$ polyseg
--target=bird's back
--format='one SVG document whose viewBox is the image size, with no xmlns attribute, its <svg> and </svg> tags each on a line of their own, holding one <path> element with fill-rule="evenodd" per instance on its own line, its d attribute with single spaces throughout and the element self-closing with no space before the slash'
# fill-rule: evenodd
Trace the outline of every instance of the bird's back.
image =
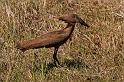
<svg viewBox="0 0 124 82">
<path fill-rule="evenodd" d="M 17 42 L 17 48 L 21 49 L 22 50 L 26 50 L 35 48 L 48 47 L 52 47 L 63 44 L 64 42 L 64 40 L 65 42 L 68 36 L 69 36 L 68 33 L 65 32 L 67 31 L 61 30 L 57 31 L 55 31 L 45 34 L 40 37 L 30 40 L 23 41 Z"/>
</svg>

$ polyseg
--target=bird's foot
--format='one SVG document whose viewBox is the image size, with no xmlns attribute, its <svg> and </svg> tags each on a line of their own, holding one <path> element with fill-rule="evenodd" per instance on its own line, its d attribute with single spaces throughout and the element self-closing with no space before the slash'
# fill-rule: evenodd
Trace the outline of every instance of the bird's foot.
<svg viewBox="0 0 124 82">
<path fill-rule="evenodd" d="M 54 66 L 57 67 L 62 67 L 64 66 L 59 63 L 54 61 Z"/>
</svg>

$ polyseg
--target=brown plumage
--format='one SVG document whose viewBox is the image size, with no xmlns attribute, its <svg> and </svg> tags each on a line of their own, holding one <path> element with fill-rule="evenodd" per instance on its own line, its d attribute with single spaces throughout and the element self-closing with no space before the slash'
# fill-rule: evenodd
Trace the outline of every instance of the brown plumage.
<svg viewBox="0 0 124 82">
<path fill-rule="evenodd" d="M 17 48 L 23 51 L 23 52 L 29 49 L 35 49 L 44 47 L 48 48 L 53 47 L 55 48 L 53 56 L 54 62 L 56 66 L 56 61 L 60 66 L 60 64 L 56 56 L 57 54 L 58 48 L 67 41 L 70 37 L 70 36 L 72 33 L 74 29 L 75 25 L 75 23 L 80 23 L 82 25 L 89 27 L 84 21 L 75 14 L 71 14 L 67 16 L 64 16 L 58 17 L 58 19 L 63 21 L 68 24 L 67 25 L 64 29 L 62 29 L 60 30 L 47 33 L 38 38 L 30 40 L 23 41 L 17 42 Z"/>
</svg>

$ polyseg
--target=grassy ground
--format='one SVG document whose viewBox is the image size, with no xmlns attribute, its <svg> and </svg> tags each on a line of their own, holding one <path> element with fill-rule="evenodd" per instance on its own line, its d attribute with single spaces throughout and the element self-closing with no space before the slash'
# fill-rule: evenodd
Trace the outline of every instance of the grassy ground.
<svg viewBox="0 0 124 82">
<path fill-rule="evenodd" d="M 123 82 L 124 80 L 124 0 L 67 0 L 55 0 L 41 0 L 0 0 L 0 82 Z M 41 49 L 29 50 L 23 53 L 15 48 L 15 43 L 20 40 L 26 40 L 37 37 L 45 33 L 66 27 L 64 23 L 53 18 L 53 16 L 60 16 L 64 14 L 68 14 L 69 13 L 76 13 L 87 22 L 91 27 L 87 29 L 80 25 L 76 24 L 72 39 L 67 41 L 67 43 L 60 47 L 58 54 L 58 58 L 64 66 L 56 68 L 52 66 L 52 61 L 53 48 L 49 49 L 43 48 Z"/>
</svg>

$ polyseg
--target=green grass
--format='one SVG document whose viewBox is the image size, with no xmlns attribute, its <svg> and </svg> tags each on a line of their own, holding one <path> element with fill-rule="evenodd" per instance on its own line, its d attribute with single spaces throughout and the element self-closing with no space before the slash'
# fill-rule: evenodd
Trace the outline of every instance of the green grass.
<svg viewBox="0 0 124 82">
<path fill-rule="evenodd" d="M 124 17 L 123 10 L 124 4 L 122 0 L 108 0 L 110 1 L 104 0 L 74 0 L 70 3 L 66 0 L 46 0 L 45 5 L 43 0 L 1 0 L 0 3 L 0 82 L 123 82 L 124 78 L 124 31 Z M 52 62 L 53 61 L 52 56 L 53 52 L 53 48 L 49 49 L 44 48 L 40 49 L 34 49 L 29 50 L 24 53 L 19 50 L 15 49 L 16 42 L 22 40 L 27 40 L 38 37 L 45 33 L 64 28 L 66 24 L 52 17 L 55 16 L 60 16 L 64 14 L 68 14 L 71 13 L 75 13 L 79 15 L 85 22 L 89 24 L 90 28 L 86 28 L 77 23 L 72 37 L 67 43 L 60 47 L 58 54 L 58 58 L 61 63 L 64 67 L 53 67 Z"/>
</svg>

